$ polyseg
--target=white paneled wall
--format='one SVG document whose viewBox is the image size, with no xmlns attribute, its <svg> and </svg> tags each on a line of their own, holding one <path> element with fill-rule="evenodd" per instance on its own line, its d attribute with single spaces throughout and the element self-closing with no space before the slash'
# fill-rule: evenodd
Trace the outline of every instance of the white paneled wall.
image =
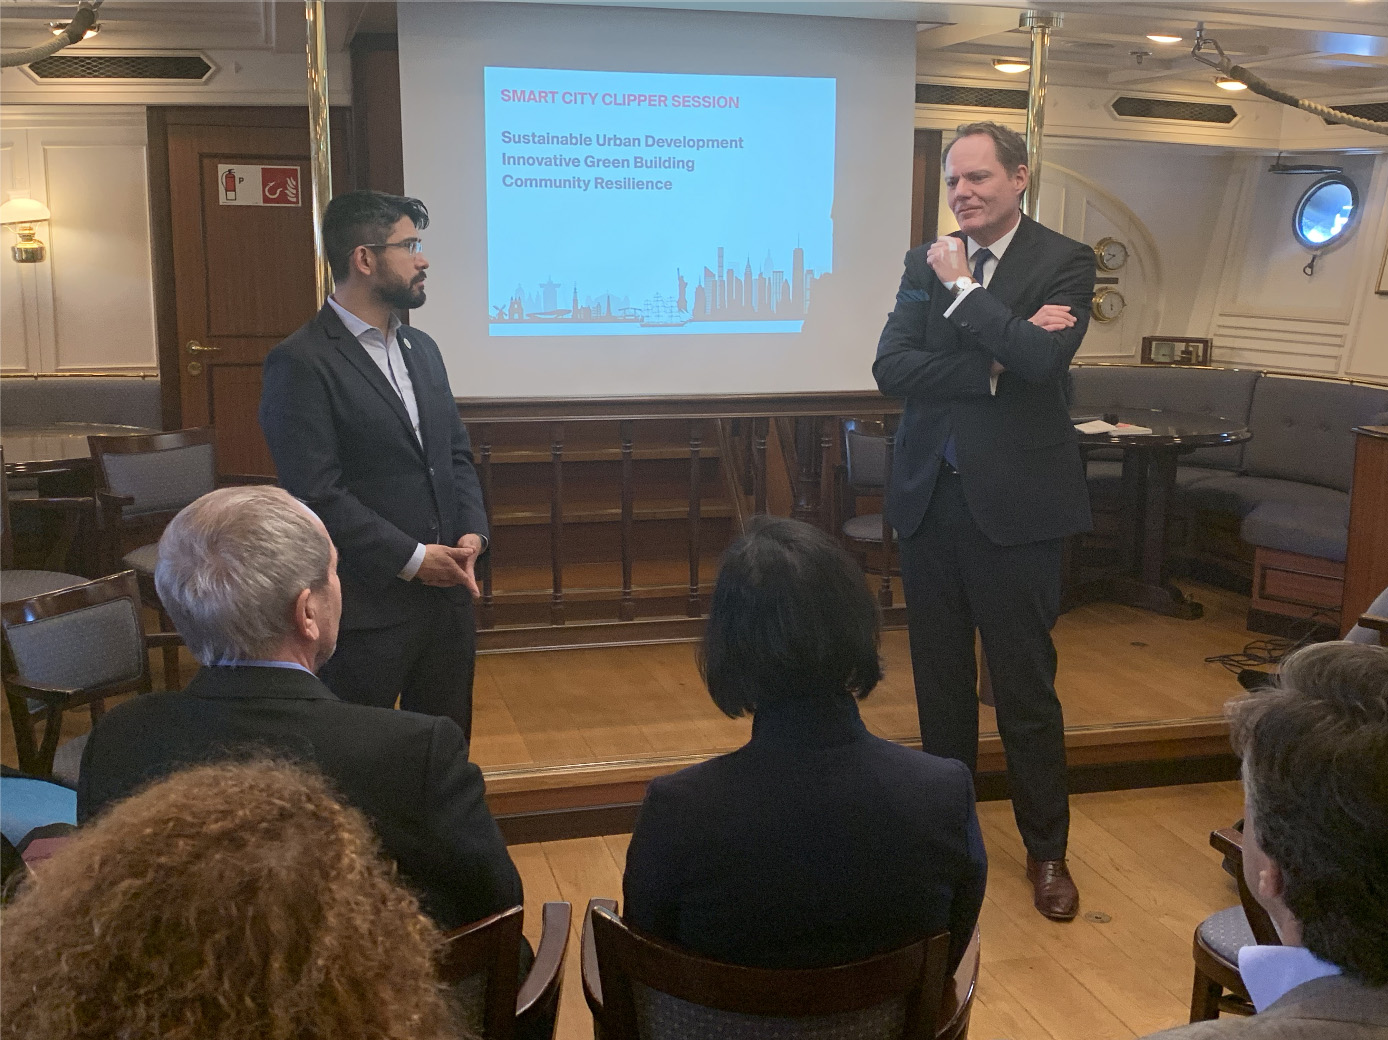
<svg viewBox="0 0 1388 1040">
<path fill-rule="evenodd" d="M 52 106 L 25 108 L 6 107 L 0 138 L 0 191 L 30 195 L 48 205 L 53 219 L 38 226 L 38 236 L 49 247 L 45 262 L 19 266 L 7 254 L 15 236 L 7 228 L 0 257 L 3 369 L 7 373 L 46 373 L 84 371 L 152 372 L 157 370 L 149 214 L 146 125 L 143 109 Z"/>
</svg>

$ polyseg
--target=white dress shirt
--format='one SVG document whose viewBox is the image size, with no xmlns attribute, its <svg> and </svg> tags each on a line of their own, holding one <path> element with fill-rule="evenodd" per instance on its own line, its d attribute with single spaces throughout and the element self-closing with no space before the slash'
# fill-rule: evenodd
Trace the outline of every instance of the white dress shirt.
<svg viewBox="0 0 1388 1040">
<path fill-rule="evenodd" d="M 422 444 L 418 404 L 412 383 L 403 357 L 397 332 L 401 325 L 399 318 L 392 312 L 386 331 L 371 325 L 341 306 L 330 295 L 327 300 L 347 329 L 356 339 L 399 395 L 406 410 L 416 439 Z M 398 575 L 402 580 L 413 580 L 425 556 L 425 547 L 421 542 Z"/>
<path fill-rule="evenodd" d="M 1292 989 L 1314 979 L 1342 973 L 1338 967 L 1318 958 L 1306 948 L 1298 946 L 1269 946 L 1251 945 L 1240 949 L 1238 955 L 1239 974 L 1257 1011 L 1261 1013 Z"/>
</svg>

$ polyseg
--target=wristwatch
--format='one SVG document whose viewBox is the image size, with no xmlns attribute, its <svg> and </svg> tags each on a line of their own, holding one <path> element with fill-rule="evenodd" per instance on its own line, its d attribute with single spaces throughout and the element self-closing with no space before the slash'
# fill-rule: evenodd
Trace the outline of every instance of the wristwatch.
<svg viewBox="0 0 1388 1040">
<path fill-rule="evenodd" d="M 973 278 L 966 275 L 952 281 L 949 286 L 956 297 L 966 290 L 980 284 Z"/>
</svg>

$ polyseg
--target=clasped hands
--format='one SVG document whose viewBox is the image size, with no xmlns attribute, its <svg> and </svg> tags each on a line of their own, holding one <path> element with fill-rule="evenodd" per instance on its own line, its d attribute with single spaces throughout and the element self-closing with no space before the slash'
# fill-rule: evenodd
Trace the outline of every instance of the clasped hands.
<svg viewBox="0 0 1388 1040">
<path fill-rule="evenodd" d="M 927 250 L 926 261 L 943 284 L 950 285 L 960 278 L 973 276 L 967 262 L 965 246 L 961 240 L 952 236 L 943 236 L 935 240 Z M 1044 305 L 1027 321 L 1049 332 L 1056 332 L 1075 326 L 1077 319 L 1070 306 L 1050 303 Z M 995 377 L 1006 369 L 995 359 L 990 365 L 990 374 Z"/>
<path fill-rule="evenodd" d="M 480 595 L 475 576 L 476 561 L 482 550 L 481 537 L 476 534 L 468 534 L 461 537 L 455 547 L 438 544 L 426 544 L 424 557 L 415 576 L 422 583 L 436 587 L 466 586 L 474 596 Z"/>
</svg>

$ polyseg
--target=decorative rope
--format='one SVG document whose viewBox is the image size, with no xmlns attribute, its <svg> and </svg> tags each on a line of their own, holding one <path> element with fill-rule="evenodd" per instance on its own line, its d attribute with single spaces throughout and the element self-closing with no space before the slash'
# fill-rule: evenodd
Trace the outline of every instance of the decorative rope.
<svg viewBox="0 0 1388 1040">
<path fill-rule="evenodd" d="M 86 32 L 96 22 L 96 9 L 103 0 L 83 0 L 71 22 L 62 32 L 46 43 L 23 50 L 7 52 L 0 56 L 0 68 L 5 68 L 28 65 L 82 40 Z"/>
</svg>

